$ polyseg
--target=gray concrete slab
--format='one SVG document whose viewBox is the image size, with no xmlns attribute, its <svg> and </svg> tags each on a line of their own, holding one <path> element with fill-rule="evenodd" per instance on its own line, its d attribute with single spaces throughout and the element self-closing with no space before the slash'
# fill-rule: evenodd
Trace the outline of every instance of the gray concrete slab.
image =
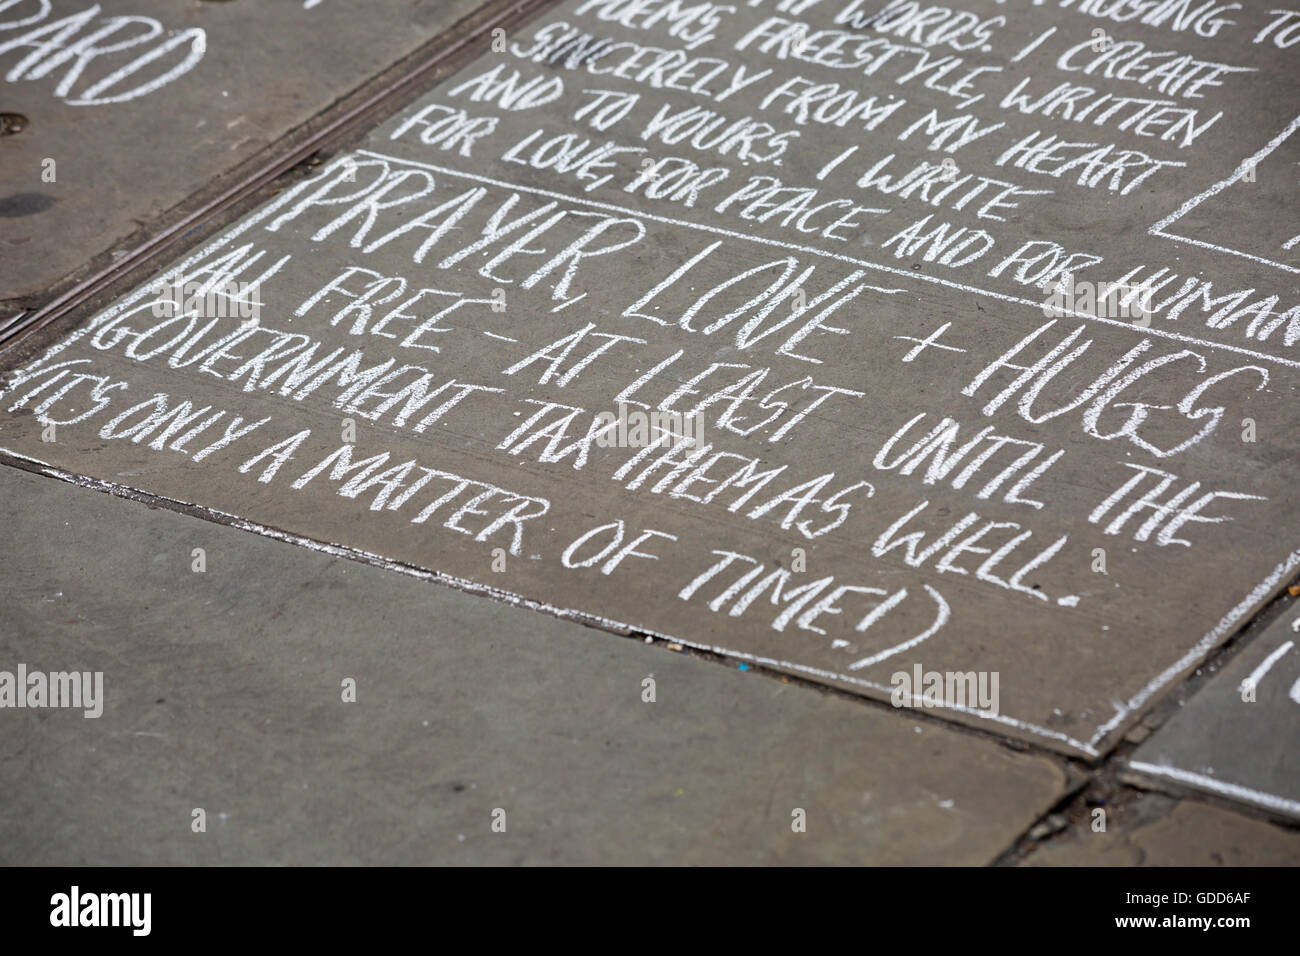
<svg viewBox="0 0 1300 956">
<path fill-rule="evenodd" d="M 39 294 L 209 183 L 281 138 L 481 5 L 480 0 L 369 0 L 363 5 L 326 2 L 231 3 L 163 0 L 135 0 L 108 8 L 80 0 L 9 0 L 0 12 L 0 112 L 21 114 L 27 121 L 21 133 L 0 137 L 0 300 Z M 86 53 L 84 60 L 69 57 L 72 48 Z"/>
<path fill-rule="evenodd" d="M 874 20 L 852 3 L 719 8 L 677 19 L 573 0 L 530 23 L 305 183 L 290 189 L 161 277 L 255 284 L 258 316 L 222 315 L 204 296 L 191 315 L 169 316 L 146 285 L 14 373 L 0 409 L 0 446 L 25 458 L 188 502 L 341 549 L 380 556 L 884 699 L 914 673 L 998 677 L 996 709 L 944 690 L 936 714 L 1094 759 L 1297 571 L 1300 492 L 1290 473 L 1297 455 L 1294 252 L 1208 242 L 1195 219 L 1226 187 L 1256 218 L 1276 211 L 1275 174 L 1297 108 L 1292 52 L 1274 42 L 1266 9 L 1236 10 L 1228 23 L 1117 22 L 1076 9 L 981 2 L 916 19 L 907 3 Z M 646 409 L 701 414 L 704 446 L 669 449 L 631 418 Z M 611 448 L 595 442 L 601 415 L 623 415 Z M 1104 286 L 1123 280 L 1129 287 L 1131 310 Z"/>
<path fill-rule="evenodd" d="M 1088 824 L 1075 828 L 1034 849 L 1021 862 L 1022 866 L 1177 866 L 1197 867 L 1300 866 L 1300 832 L 1191 800 L 1177 802 L 1154 795 L 1144 795 L 1122 814 L 1112 816 L 1105 832 L 1094 832 Z"/>
<path fill-rule="evenodd" d="M 1127 765 L 1137 777 L 1164 788 L 1199 790 L 1227 799 L 1246 803 L 1285 817 L 1300 820 L 1300 662 L 1295 613 L 1290 608 L 1238 654 L 1134 753 Z"/>
<path fill-rule="evenodd" d="M 978 864 L 990 861 L 1064 793 L 1060 764 L 928 721 L 598 631 L 439 585 L 6 467 L 0 468 L 0 565 L 5 569 L 0 619 L 0 671 L 103 671 L 103 715 L 89 720 L 77 711 L 0 708 L 0 861 L 6 864 L 641 863 L 805 863 Z M 206 832 L 192 832 L 194 809 L 205 810 Z M 355 703 L 342 701 L 345 678 L 355 679 Z M 491 830 L 496 809 L 505 810 L 505 833 Z M 796 808 L 805 811 L 806 832 L 792 830 Z M 195 571 L 195 549 L 203 549 L 205 571 Z M 655 700 L 642 700 L 651 677 Z"/>
</svg>

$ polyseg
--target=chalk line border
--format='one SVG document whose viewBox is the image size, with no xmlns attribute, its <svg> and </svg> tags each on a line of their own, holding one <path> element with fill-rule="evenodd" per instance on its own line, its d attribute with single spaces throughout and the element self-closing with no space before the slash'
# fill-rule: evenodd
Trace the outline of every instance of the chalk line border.
<svg viewBox="0 0 1300 956">
<path fill-rule="evenodd" d="M 1260 806 L 1295 817 L 1300 817 L 1300 802 L 1211 777 L 1171 766 L 1165 766 L 1130 760 L 1126 765 L 1133 771 L 1153 777 L 1175 781 L 1192 787 Z"/>
<path fill-rule="evenodd" d="M 36 458 L 0 445 L 0 454 L 39 467 L 42 474 L 76 486 L 132 500 L 155 499 L 197 512 L 216 523 L 333 556 L 352 560 L 419 579 L 441 583 L 469 593 L 489 596 L 513 606 L 544 612 L 563 619 L 623 632 L 643 634 L 696 649 L 781 670 L 841 681 L 890 694 L 894 687 L 832 671 L 691 640 L 579 609 L 562 607 L 477 581 L 395 560 L 384 555 L 347 545 L 326 542 L 278 529 L 205 505 L 66 470 Z M 1000 714 L 994 715 L 981 709 L 944 703 L 935 703 L 932 708 L 951 710 L 1009 726 L 1067 744 L 1091 756 L 1101 756 L 1089 744 L 1066 734 Z"/>
<path fill-rule="evenodd" d="M 829 671 L 709 645 L 602 618 L 589 612 L 560 608 L 451 575 L 419 569 L 370 552 L 341 545 L 325 544 L 199 505 L 64 470 L 1 446 L 0 452 L 41 467 L 47 475 L 80 486 L 113 493 L 124 492 L 176 503 L 229 521 L 232 526 L 278 540 L 356 560 L 423 579 L 441 581 L 470 592 L 491 594 L 508 603 L 550 613 L 566 618 L 634 630 L 700 650 L 890 693 L 893 688 Z M 1042 303 L 800 245 L 656 215 L 489 178 L 364 150 L 338 155 L 315 176 L 308 177 L 239 220 L 211 242 L 169 269 L 181 272 L 206 259 L 276 213 L 359 154 L 388 159 L 510 189 L 580 203 L 682 227 L 795 250 L 1040 309 Z M 962 711 L 1068 745 L 1089 756 L 1101 757 L 1098 745 L 1133 712 L 1189 668 L 1198 663 L 1286 578 L 1300 568 L 1299 548 L 1284 559 L 1187 652 L 1123 704 L 1114 704 L 1116 711 L 1086 742 L 1035 724 L 967 708 L 939 708 Z M 145 282 L 49 348 L 25 369 L 35 369 L 147 295 L 152 283 Z M 1236 352 L 1298 369 L 1300 362 L 1223 343 L 1202 340 L 1082 313 L 1061 311 L 1078 317 L 1211 348 Z M 1292 124 L 1300 127 L 1300 115 Z"/>
<path fill-rule="evenodd" d="M 1190 238 L 1166 231 L 1169 227 L 1203 202 L 1223 191 L 1242 179 L 1248 170 L 1254 168 L 1300 127 L 1300 114 L 1291 121 L 1287 127 L 1253 155 L 1244 159 L 1230 176 L 1214 184 L 1185 202 L 1172 213 L 1150 227 L 1147 232 L 1153 236 L 1164 238 L 1247 259 L 1295 274 L 1300 274 L 1300 267 L 1296 267 L 1228 247 Z"/>
<path fill-rule="evenodd" d="M 37 466 L 47 476 L 81 487 L 128 498 L 152 498 L 197 511 L 215 522 L 330 555 L 349 559 L 428 581 L 436 581 L 470 593 L 488 595 L 507 604 L 548 613 L 557 617 L 624 632 L 637 632 L 704 651 L 777 669 L 855 685 L 890 695 L 894 687 L 830 670 L 696 641 L 575 608 L 565 608 L 444 572 L 422 568 L 353 546 L 326 542 L 282 530 L 209 506 L 74 472 L 0 445 L 0 454 Z M 1267 595 L 1283 577 L 1300 566 L 1300 549 L 1283 561 L 1190 650 L 1123 705 L 1118 705 L 1115 716 L 1097 729 L 1087 742 L 1022 719 L 942 702 L 935 707 L 973 716 L 1066 744 L 1091 757 L 1103 756 L 1097 745 L 1130 714 L 1181 673 L 1207 655 L 1261 597 Z"/>
</svg>

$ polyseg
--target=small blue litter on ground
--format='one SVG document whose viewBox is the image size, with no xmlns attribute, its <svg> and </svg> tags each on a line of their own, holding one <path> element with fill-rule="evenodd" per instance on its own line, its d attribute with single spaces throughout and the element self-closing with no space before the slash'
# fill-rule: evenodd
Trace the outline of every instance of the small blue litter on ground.
<svg viewBox="0 0 1300 956">
<path fill-rule="evenodd" d="M 746 671 L 749 669 L 747 664 L 738 664 L 738 669 L 742 671 Z"/>
</svg>

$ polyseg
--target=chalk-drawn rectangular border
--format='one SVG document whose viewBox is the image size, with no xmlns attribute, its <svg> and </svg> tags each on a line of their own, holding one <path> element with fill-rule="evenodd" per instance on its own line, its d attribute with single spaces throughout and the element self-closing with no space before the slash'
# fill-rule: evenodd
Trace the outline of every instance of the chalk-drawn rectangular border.
<svg viewBox="0 0 1300 956">
<path fill-rule="evenodd" d="M 1148 234 L 1243 258 L 1280 269 L 1293 274 L 1300 274 L 1300 268 L 1224 246 L 1183 236 L 1167 231 L 1169 227 L 1202 203 L 1228 188 L 1240 180 L 1300 127 L 1300 116 L 1296 116 L 1290 124 L 1253 155 L 1244 159 L 1230 176 L 1214 184 L 1185 202 L 1168 216 L 1149 227 Z"/>
<path fill-rule="evenodd" d="M 1186 786 L 1251 804 L 1291 817 L 1300 818 L 1300 802 L 1263 791 L 1174 767 L 1130 760 L 1127 765 L 1135 773 L 1159 780 L 1169 780 Z"/>
<path fill-rule="evenodd" d="M 564 609 L 477 582 L 405 564 L 361 549 L 326 543 L 273 528 L 191 502 L 180 502 L 155 493 L 67 471 L 1 446 L 0 453 L 40 467 L 43 474 L 84 487 L 127 497 L 142 496 L 184 505 L 250 532 L 425 579 L 433 580 L 569 619 L 638 632 L 732 658 L 890 693 L 894 688 L 850 675 L 701 643 L 575 609 Z M 182 271 L 199 263 L 280 210 L 358 155 L 382 158 L 509 189 L 587 205 L 668 224 L 807 253 L 1042 310 L 1042 303 L 819 249 L 631 209 L 364 150 L 337 156 L 317 174 L 289 188 L 173 268 Z M 1090 757 L 1101 757 L 1099 745 L 1133 713 L 1179 676 L 1198 664 L 1300 567 L 1299 548 L 1285 558 L 1192 647 L 1126 702 L 1113 704 L 1117 712 L 1085 741 L 1034 723 L 943 703 L 939 708 L 962 712 L 1067 745 Z M 1075 311 L 1076 317 L 1219 350 L 1230 351 L 1298 369 L 1300 361 L 1152 328 L 1137 328 L 1129 323 Z M 147 281 L 101 312 L 95 318 L 52 346 L 30 367 L 42 364 L 94 330 L 97 324 L 123 312 L 151 292 Z M 1300 115 L 1278 139 L 1278 143 L 1300 125 Z"/>
</svg>

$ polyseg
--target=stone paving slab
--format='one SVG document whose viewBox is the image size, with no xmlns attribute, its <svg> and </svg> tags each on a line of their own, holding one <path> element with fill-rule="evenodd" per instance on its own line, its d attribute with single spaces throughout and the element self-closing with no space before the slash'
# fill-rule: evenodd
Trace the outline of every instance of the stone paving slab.
<svg viewBox="0 0 1300 956">
<path fill-rule="evenodd" d="M 103 714 L 94 720 L 70 710 L 0 709 L 0 861 L 6 864 L 693 863 L 981 864 L 991 861 L 1064 793 L 1062 766 L 932 722 L 688 656 L 462 591 L 0 466 L 0 560 L 6 584 L 0 627 L 0 670 L 103 670 Z M 206 811 L 206 833 L 190 832 L 193 809 Z M 355 679 L 356 703 L 342 702 L 342 680 Z M 792 832 L 795 808 L 806 811 L 807 832 Z M 505 810 L 506 833 L 491 831 L 495 809 Z M 205 571 L 195 572 L 195 549 L 203 549 Z M 641 699 L 652 676 L 655 701 Z"/>
<path fill-rule="evenodd" d="M 8 0 L 0 4 L 0 111 L 27 118 L 21 133 L 0 137 L 0 300 L 39 294 L 115 243 L 282 137 L 482 5 L 482 0 L 369 0 L 363 4 L 291 0 L 268 3 L 141 0 L 105 5 L 82 0 Z M 67 56 L 74 48 L 86 54 L 84 61 Z"/>
<path fill-rule="evenodd" d="M 1300 820 L 1300 655 L 1295 613 L 1289 608 L 1205 685 L 1128 760 L 1128 766 L 1138 777 L 1163 788 L 1202 790 L 1222 798 L 1247 803 L 1285 817 Z"/>
<path fill-rule="evenodd" d="M 1027 866 L 1166 866 L 1195 867 L 1300 866 L 1300 833 L 1216 807 L 1190 800 L 1178 802 L 1152 795 L 1145 795 L 1124 815 L 1112 817 L 1105 833 L 1093 832 L 1086 825 L 1035 849 L 1020 863 Z M 1216 890 L 1230 888 L 1205 886 L 1197 889 Z"/>
<path fill-rule="evenodd" d="M 1238 10 L 1230 23 L 1119 22 L 1072 7 L 971 2 L 972 13 L 900 3 L 878 18 L 856 3 L 787 3 L 668 16 L 579 0 L 552 8 L 338 158 L 157 277 L 202 283 L 200 304 L 170 315 L 165 292 L 148 282 L 11 374 L 0 416 L 0 446 L 27 460 L 145 490 L 351 553 L 372 555 L 885 700 L 898 691 L 947 718 L 1092 759 L 1102 758 L 1133 723 L 1300 569 L 1296 409 L 1297 250 L 1210 242 L 1199 224 L 1227 188 L 1246 219 L 1282 215 L 1275 181 L 1297 107 L 1293 49 L 1274 41 L 1267 9 Z M 670 446 L 675 413 L 701 418 L 701 444 Z M 954 692 L 965 675 L 1000 683 L 994 704 Z M 260 312 L 235 316 L 207 303 L 232 282 L 246 290 L 223 299 Z M 1099 291 L 1121 279 L 1140 315 Z M 947 684 L 937 696 L 921 694 L 932 674 Z"/>
</svg>

